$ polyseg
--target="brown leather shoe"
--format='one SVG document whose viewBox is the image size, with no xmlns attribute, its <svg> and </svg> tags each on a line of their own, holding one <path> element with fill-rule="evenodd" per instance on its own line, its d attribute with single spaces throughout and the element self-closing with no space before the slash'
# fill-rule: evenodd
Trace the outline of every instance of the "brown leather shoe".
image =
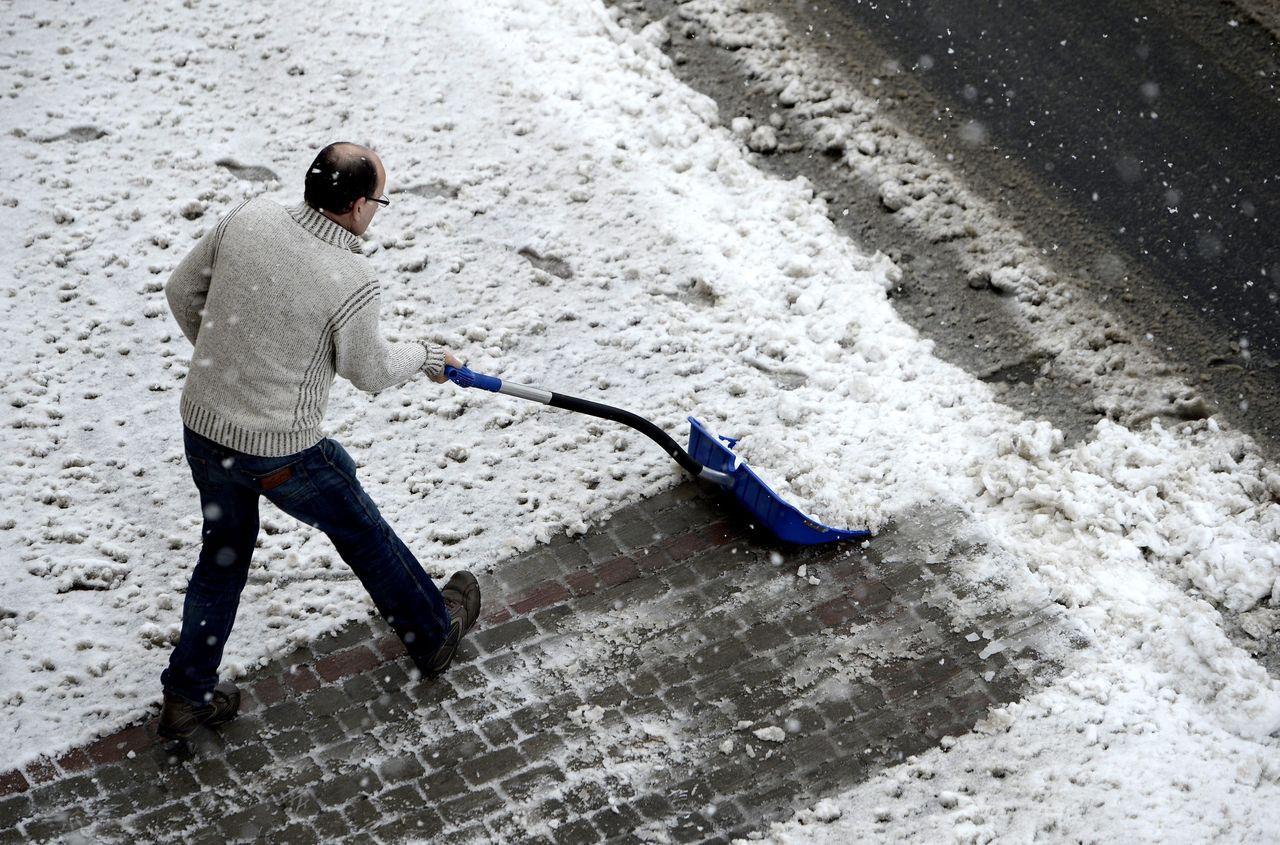
<svg viewBox="0 0 1280 845">
<path fill-rule="evenodd" d="M 173 740 L 190 738 L 200 725 L 214 727 L 228 722 L 237 715 L 240 704 L 240 693 L 235 683 L 223 682 L 216 686 L 208 704 L 198 705 L 184 698 L 166 692 L 157 731 L 160 737 Z"/>
<path fill-rule="evenodd" d="M 481 605 L 481 597 L 478 582 L 472 573 L 464 570 L 453 574 L 441 590 L 445 606 L 449 614 L 451 623 L 446 639 L 429 661 L 418 665 L 426 677 L 436 677 L 447 669 L 456 654 L 462 638 L 474 625 L 478 618 Z"/>
<path fill-rule="evenodd" d="M 481 605 L 481 594 L 477 580 L 471 572 L 464 570 L 453 573 L 442 589 L 442 593 L 446 607 L 449 611 L 451 617 L 460 621 L 463 635 L 473 627 L 478 618 Z"/>
</svg>

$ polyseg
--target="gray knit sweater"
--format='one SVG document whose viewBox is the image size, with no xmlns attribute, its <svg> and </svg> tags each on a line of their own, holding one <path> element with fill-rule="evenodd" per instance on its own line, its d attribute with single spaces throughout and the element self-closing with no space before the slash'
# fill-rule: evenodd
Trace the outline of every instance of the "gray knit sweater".
<svg viewBox="0 0 1280 845">
<path fill-rule="evenodd" d="M 303 204 L 289 209 L 259 197 L 241 204 L 199 241 L 170 276 L 165 289 L 169 305 L 184 334 L 195 346 L 181 401 L 182 420 L 193 431 L 235 450 L 259 456 L 285 456 L 317 444 L 335 374 L 343 376 L 360 389 L 373 393 L 403 383 L 421 370 L 435 377 L 443 370 L 444 349 L 423 343 L 388 343 L 379 331 L 379 286 L 360 250 L 360 238 Z"/>
</svg>

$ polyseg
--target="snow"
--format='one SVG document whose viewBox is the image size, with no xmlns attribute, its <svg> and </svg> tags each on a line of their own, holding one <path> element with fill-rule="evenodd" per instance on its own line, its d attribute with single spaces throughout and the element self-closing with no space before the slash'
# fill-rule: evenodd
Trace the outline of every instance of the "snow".
<svg viewBox="0 0 1280 845">
<path fill-rule="evenodd" d="M 1272 791 L 1280 766 L 1274 753 L 1251 742 L 1214 730 L 1200 713 L 1162 679 L 1128 665 L 1107 664 L 1089 667 L 1089 681 L 1070 676 L 1023 702 L 1006 707 L 947 750 L 937 749 L 878 775 L 835 802 L 824 802 L 765 833 L 764 841 L 779 843 L 840 842 L 1138 841 L 1153 842 L 1267 841 L 1275 832 L 1275 812 L 1261 796 Z M 817 812 L 824 804 L 841 810 L 837 818 Z"/>
<path fill-rule="evenodd" d="M 199 506 L 182 462 L 177 400 L 191 349 L 165 310 L 161 285 L 188 247 L 238 200 L 261 192 L 285 204 L 299 200 L 302 172 L 319 146 L 339 138 L 374 144 L 389 169 L 392 206 L 376 218 L 366 250 L 382 281 L 387 334 L 444 342 L 475 369 L 631 408 L 682 438 L 689 412 L 740 442 L 739 451 L 780 493 L 825 523 L 877 529 L 925 509 L 948 511 L 993 553 L 958 564 L 1000 583 L 1007 603 L 1057 602 L 1089 644 L 1059 678 L 965 735 L 761 832 L 772 841 L 1063 839 L 1257 842 L 1280 829 L 1280 685 L 1225 635 L 1222 617 L 1280 601 L 1280 477 L 1246 438 L 1211 419 L 1176 425 L 1152 417 L 1188 391 L 1159 373 L 1157 350 L 1127 341 L 1119 353 L 1132 365 L 1096 376 L 1099 406 L 1116 411 L 1081 444 L 1000 404 L 987 386 L 931 355 L 931 344 L 898 318 L 885 295 L 902 270 L 839 236 L 810 184 L 767 177 L 752 162 L 776 128 L 740 123 L 674 79 L 660 50 L 675 22 L 634 32 L 593 0 L 385 2 L 375 15 L 346 2 L 324 17 L 295 0 L 264 8 L 169 1 L 120 8 L 100 1 L 61 5 L 57 15 L 6 7 L 0 152 L 9 169 L 0 192 L 0 222 L 17 234 L 3 243 L 0 318 L 10 349 L 0 379 L 6 462 L 0 489 L 0 731 L 13 738 L 6 766 L 70 748 L 153 712 L 199 534 Z M 367 488 L 434 577 L 463 565 L 491 572 L 509 556 L 680 482 L 678 468 L 632 433 L 521 402 L 418 381 L 372 398 L 336 384 L 327 426 L 356 455 Z M 682 5 L 778 85 L 779 103 L 812 118 L 913 225 L 974 232 L 971 271 L 1017 293 L 1063 366 L 1089 372 L 1112 345 L 1104 315 L 1068 295 L 1020 237 L 867 99 L 809 75 L 771 20 L 700 0 Z M 371 613 L 368 600 L 325 541 L 265 505 L 261 543 L 223 669 L 233 679 L 281 652 Z"/>
<path fill-rule="evenodd" d="M 756 729 L 752 732 L 755 737 L 760 740 L 772 743 L 780 743 L 784 741 L 786 737 L 785 731 L 776 725 L 772 725 Z"/>
</svg>

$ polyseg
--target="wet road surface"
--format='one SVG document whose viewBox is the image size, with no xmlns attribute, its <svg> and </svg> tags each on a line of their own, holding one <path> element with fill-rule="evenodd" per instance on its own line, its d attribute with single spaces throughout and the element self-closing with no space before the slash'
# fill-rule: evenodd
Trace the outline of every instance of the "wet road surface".
<svg viewBox="0 0 1280 845">
<path fill-rule="evenodd" d="M 1275 321 L 1280 297 L 1280 141 L 1280 49 L 1271 33 L 1231 4 L 1152 0 L 1074 3 L 906 0 L 902 2 L 840 1 L 804 7 L 802 18 L 831 26 L 830 51 L 848 50 L 850 62 L 867 62 L 861 38 L 874 43 L 886 63 L 928 92 L 933 103 L 916 109 L 919 120 L 957 143 L 958 155 L 998 152 L 1120 257 L 1093 262 L 1093 282 L 1138 303 L 1154 296 L 1180 310 L 1180 327 L 1163 338 L 1219 386 L 1218 399 L 1238 415 L 1256 408 L 1244 427 L 1275 435 L 1275 413 L 1264 407 L 1280 386 L 1280 333 Z M 1135 268 L 1156 290 L 1132 295 L 1134 281 L 1124 268 Z M 857 29 L 858 39 L 842 39 L 841 26 Z M 1161 320 L 1145 328 L 1160 336 Z"/>
</svg>

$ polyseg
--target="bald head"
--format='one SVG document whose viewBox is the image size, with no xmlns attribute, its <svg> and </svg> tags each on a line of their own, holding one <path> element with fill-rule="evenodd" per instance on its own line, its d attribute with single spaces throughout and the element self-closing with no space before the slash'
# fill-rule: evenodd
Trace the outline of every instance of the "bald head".
<svg viewBox="0 0 1280 845">
<path fill-rule="evenodd" d="M 385 179 L 382 165 L 377 155 L 367 147 L 347 142 L 339 142 L 328 145 L 320 151 L 309 168 L 306 176 L 304 198 L 307 204 L 319 211 L 333 215 L 343 215 L 349 213 L 358 199 L 376 196 L 381 192 Z"/>
</svg>

